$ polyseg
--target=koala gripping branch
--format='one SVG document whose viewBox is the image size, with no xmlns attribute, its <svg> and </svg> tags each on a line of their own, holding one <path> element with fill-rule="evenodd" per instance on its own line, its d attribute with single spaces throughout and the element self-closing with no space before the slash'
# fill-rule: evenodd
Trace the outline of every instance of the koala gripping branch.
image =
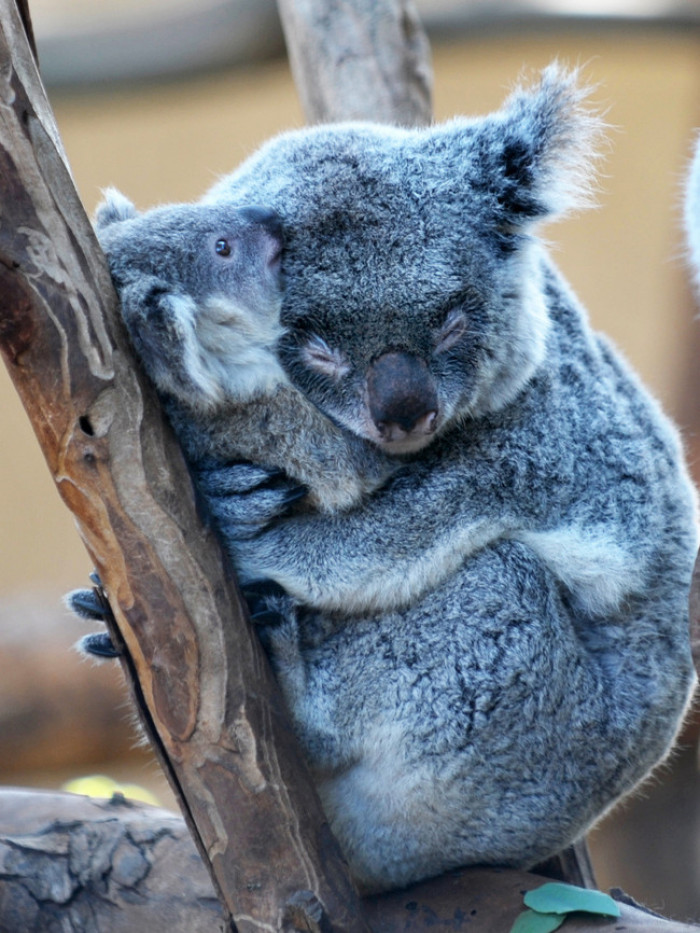
<svg viewBox="0 0 700 933">
<path fill-rule="evenodd" d="M 81 534 L 109 595 L 119 629 L 112 635 L 125 645 L 125 672 L 142 704 L 144 722 L 180 800 L 192 834 L 218 889 L 229 920 L 241 931 L 290 927 L 364 930 L 353 888 L 296 749 L 267 664 L 243 614 L 216 540 L 198 523 L 188 473 L 153 396 L 132 365 L 106 266 L 73 186 L 17 7 L 12 0 L 0 2 L 0 349 L 63 499 L 75 514 Z"/>
</svg>

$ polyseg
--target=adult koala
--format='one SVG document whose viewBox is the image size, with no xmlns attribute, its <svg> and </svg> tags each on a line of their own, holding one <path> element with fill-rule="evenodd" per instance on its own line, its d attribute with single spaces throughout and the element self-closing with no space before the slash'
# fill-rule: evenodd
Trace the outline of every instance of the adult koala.
<svg viewBox="0 0 700 933">
<path fill-rule="evenodd" d="M 469 862 L 529 866 L 569 844 L 667 753 L 694 684 L 688 638 L 687 591 L 696 545 L 694 499 L 675 431 L 609 344 L 590 330 L 585 314 L 533 233 L 537 224 L 582 203 L 597 125 L 573 76 L 551 66 L 534 90 L 517 90 L 497 114 L 414 131 L 366 124 L 317 127 L 277 137 L 205 197 L 212 205 L 266 204 L 280 216 L 285 229 L 282 363 L 294 382 L 327 416 L 403 462 L 403 468 L 362 507 L 343 515 L 287 515 L 270 506 L 269 490 L 250 493 L 248 468 L 224 465 L 207 488 L 228 547 L 244 578 L 271 577 L 293 597 L 272 601 L 285 620 L 268 632 L 272 657 L 334 831 L 363 890 L 389 889 Z"/>
</svg>

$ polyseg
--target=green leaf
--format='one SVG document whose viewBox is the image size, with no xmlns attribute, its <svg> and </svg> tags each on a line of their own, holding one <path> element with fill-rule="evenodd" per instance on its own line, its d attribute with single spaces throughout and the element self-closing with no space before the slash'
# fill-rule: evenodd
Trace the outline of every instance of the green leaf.
<svg viewBox="0 0 700 933">
<path fill-rule="evenodd" d="M 608 895 L 599 891 L 586 889 L 575 886 L 557 882 L 550 882 L 524 894 L 524 903 L 533 910 L 543 913 L 565 914 L 578 911 L 610 917 L 620 917 L 620 906 Z"/>
<path fill-rule="evenodd" d="M 526 910 L 518 916 L 510 932 L 511 933 L 551 933 L 559 928 L 564 922 L 566 918 L 566 914 L 547 913 L 542 913 L 532 910 Z"/>
</svg>

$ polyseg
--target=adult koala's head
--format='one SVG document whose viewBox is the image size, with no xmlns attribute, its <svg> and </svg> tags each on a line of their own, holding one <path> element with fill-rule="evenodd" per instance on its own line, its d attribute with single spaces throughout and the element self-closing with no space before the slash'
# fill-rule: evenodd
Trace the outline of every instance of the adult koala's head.
<svg viewBox="0 0 700 933">
<path fill-rule="evenodd" d="M 141 213 L 120 193 L 111 188 L 96 213 L 95 228 L 121 301 L 122 314 L 135 350 L 158 391 L 204 413 L 228 401 L 241 401 L 275 383 L 281 374 L 276 355 L 276 345 L 282 332 L 279 317 L 281 302 L 280 261 L 283 235 L 279 218 L 267 208 L 245 207 L 235 210 L 215 205 L 169 204 Z"/>
<path fill-rule="evenodd" d="M 523 388 L 543 359 L 549 322 L 532 231 L 534 224 L 583 203 L 587 192 L 586 176 L 592 160 L 591 144 L 600 124 L 582 105 L 586 94 L 577 87 L 575 77 L 550 66 L 535 89 L 515 91 L 501 111 L 481 119 L 458 119 L 420 131 L 369 124 L 330 125 L 288 133 L 271 141 L 231 176 L 223 180 L 204 198 L 207 203 L 267 203 L 281 216 L 285 229 L 283 323 L 287 329 L 280 346 L 281 358 L 293 381 L 329 416 L 393 454 L 418 451 L 458 418 L 477 418 L 509 403 Z"/>
</svg>

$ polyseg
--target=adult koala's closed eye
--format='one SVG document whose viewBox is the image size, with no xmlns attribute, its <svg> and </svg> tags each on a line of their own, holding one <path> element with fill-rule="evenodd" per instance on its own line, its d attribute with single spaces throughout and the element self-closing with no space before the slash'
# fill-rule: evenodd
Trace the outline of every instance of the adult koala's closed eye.
<svg viewBox="0 0 700 933">
<path fill-rule="evenodd" d="M 534 234 L 536 224 L 580 202 L 596 126 L 572 77 L 552 68 L 533 91 L 520 90 L 494 115 L 414 131 L 369 125 L 324 126 L 275 139 L 206 197 L 209 204 L 267 203 L 280 215 L 287 230 L 281 359 L 291 378 L 325 413 L 377 447 L 404 456 L 404 468 L 353 513 L 280 518 L 252 540 L 241 540 L 233 523 L 225 530 L 233 556 L 248 576 L 271 575 L 307 607 L 302 614 L 282 603 L 287 619 L 272 635 L 273 660 L 332 825 L 363 888 L 393 887 L 466 863 L 531 865 L 575 840 L 667 752 L 694 683 L 688 642 L 687 591 L 696 545 L 694 497 L 675 432 L 608 342 L 592 332 L 583 311 Z"/>
<path fill-rule="evenodd" d="M 309 488 L 308 502 L 323 511 L 349 508 L 390 473 L 384 457 L 354 435 L 335 426 L 291 384 L 276 358 L 276 344 L 284 332 L 278 319 L 281 301 L 280 268 L 282 233 L 279 219 L 269 210 L 249 207 L 234 211 L 213 206 L 185 204 L 169 205 L 139 214 L 127 199 L 112 189 L 96 213 L 96 229 L 120 298 L 123 317 L 136 352 L 159 393 L 196 478 L 213 465 L 225 470 L 230 460 L 251 460 L 266 467 L 280 468 Z M 273 496 L 275 502 L 286 502 L 285 491 Z"/>
</svg>

